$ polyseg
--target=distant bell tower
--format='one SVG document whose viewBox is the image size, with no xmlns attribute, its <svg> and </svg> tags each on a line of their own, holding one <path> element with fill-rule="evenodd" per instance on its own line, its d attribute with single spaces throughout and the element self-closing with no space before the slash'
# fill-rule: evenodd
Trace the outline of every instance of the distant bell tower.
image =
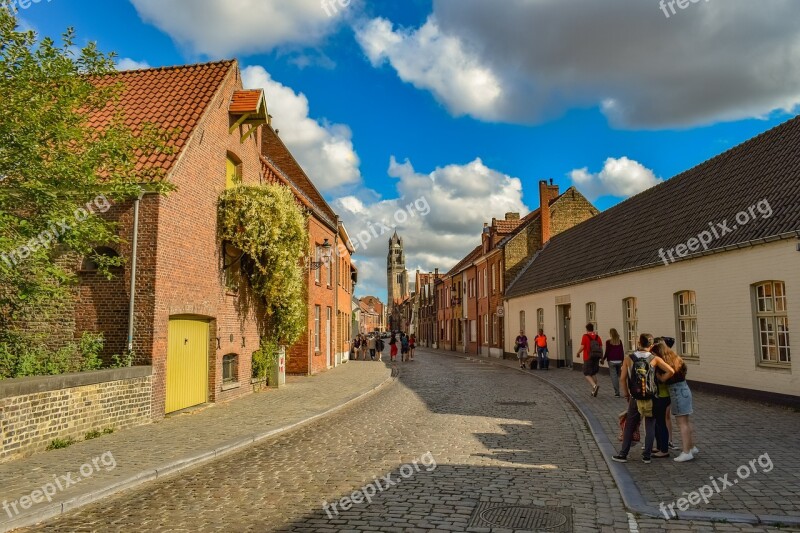
<svg viewBox="0 0 800 533">
<path fill-rule="evenodd" d="M 399 237 L 396 231 L 389 241 L 389 249 L 387 259 L 387 284 L 389 316 L 393 316 L 393 311 L 396 303 L 400 302 L 409 296 L 408 287 L 408 274 L 406 270 L 405 259 L 403 245 L 403 239 Z M 399 327 L 394 324 L 389 324 L 393 328 Z"/>
</svg>

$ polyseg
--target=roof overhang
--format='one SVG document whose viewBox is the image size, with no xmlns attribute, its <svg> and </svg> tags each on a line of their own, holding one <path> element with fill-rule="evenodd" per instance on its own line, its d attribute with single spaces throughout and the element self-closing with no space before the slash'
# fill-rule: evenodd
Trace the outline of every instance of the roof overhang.
<svg viewBox="0 0 800 533">
<path fill-rule="evenodd" d="M 249 126 L 249 129 L 243 133 L 240 140 L 242 143 L 257 130 L 258 127 L 265 124 L 271 125 L 271 117 L 268 113 L 265 94 L 263 89 L 247 90 L 235 91 L 231 99 L 229 110 L 229 114 L 233 123 L 228 132 L 232 134 L 237 129 L 244 126 Z"/>
</svg>

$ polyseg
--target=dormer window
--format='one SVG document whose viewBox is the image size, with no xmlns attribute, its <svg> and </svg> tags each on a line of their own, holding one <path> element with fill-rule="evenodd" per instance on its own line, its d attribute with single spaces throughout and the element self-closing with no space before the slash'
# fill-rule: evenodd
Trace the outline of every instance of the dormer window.
<svg viewBox="0 0 800 533">
<path fill-rule="evenodd" d="M 231 118 L 232 124 L 229 130 L 231 134 L 239 128 L 242 128 L 242 134 L 240 140 L 241 144 L 249 137 L 256 132 L 259 126 L 265 124 L 271 124 L 271 118 L 267 112 L 267 108 L 265 94 L 261 88 L 257 90 L 251 90 L 235 91 L 233 95 L 229 109 L 229 114 Z"/>
</svg>

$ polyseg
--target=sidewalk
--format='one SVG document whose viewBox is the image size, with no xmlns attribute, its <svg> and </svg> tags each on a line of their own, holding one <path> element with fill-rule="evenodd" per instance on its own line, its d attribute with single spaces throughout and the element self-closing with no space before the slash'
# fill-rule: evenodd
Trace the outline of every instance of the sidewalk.
<svg viewBox="0 0 800 533">
<path fill-rule="evenodd" d="M 250 395 L 240 400 L 208 407 L 193 414 L 179 414 L 150 425 L 137 427 L 75 444 L 65 449 L 40 453 L 28 458 L 0 465 L 0 532 L 33 524 L 121 491 L 221 456 L 330 413 L 390 382 L 393 375 L 391 365 L 369 362 L 351 361 L 344 365 L 315 376 L 289 378 L 285 388 Z M 48 503 L 45 491 L 52 494 Z"/>
<path fill-rule="evenodd" d="M 638 444 L 632 449 L 627 464 L 613 463 L 609 457 L 619 449 L 617 417 L 627 407 L 624 399 L 614 397 L 611 379 L 607 374 L 599 374 L 600 391 L 597 398 L 591 397 L 589 385 L 580 372 L 552 368 L 548 371 L 523 371 L 549 383 L 566 396 L 582 412 L 613 475 L 627 506 L 634 512 L 664 518 L 669 505 L 706 485 L 713 487 L 711 475 L 721 490 L 683 512 L 673 505 L 678 518 L 800 526 L 800 455 L 796 452 L 800 430 L 800 415 L 793 410 L 756 403 L 721 395 L 693 392 L 695 413 L 692 417 L 696 443 L 701 452 L 696 460 L 688 463 L 676 463 L 670 459 L 654 459 L 648 466 L 640 461 L 640 448 Z M 440 350 L 429 350 L 435 353 L 466 358 L 504 366 L 520 371 L 517 360 L 503 360 Z M 673 441 L 680 446 L 680 432 L 674 423 Z M 721 480 L 726 474 L 731 485 L 725 487 Z M 667 510 L 660 509 L 663 501 Z"/>
</svg>

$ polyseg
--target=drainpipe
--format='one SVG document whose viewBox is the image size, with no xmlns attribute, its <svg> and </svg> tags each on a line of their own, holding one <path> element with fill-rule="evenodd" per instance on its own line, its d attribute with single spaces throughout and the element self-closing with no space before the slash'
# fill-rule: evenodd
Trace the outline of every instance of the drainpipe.
<svg viewBox="0 0 800 533">
<path fill-rule="evenodd" d="M 130 354 L 133 350 L 133 341 L 134 325 L 136 277 L 137 271 L 138 232 L 139 220 L 139 212 L 140 202 L 145 194 L 142 190 L 134 201 L 134 215 L 133 228 L 132 251 L 132 255 L 130 273 L 131 274 L 130 285 L 129 315 L 128 334 L 128 351 Z"/>
<path fill-rule="evenodd" d="M 333 338 L 338 342 L 334 342 L 334 351 L 333 356 L 334 362 L 333 367 L 337 366 L 337 360 L 340 341 L 340 333 L 338 327 L 339 323 L 338 314 L 339 314 L 338 303 L 338 290 L 341 274 L 339 271 L 340 266 L 339 249 L 339 229 L 340 219 L 338 215 L 336 217 L 336 227 L 337 227 L 334 238 L 334 252 L 330 258 L 333 262 L 335 257 L 335 271 L 333 287 L 334 293 L 334 310 L 333 317 L 335 321 L 332 330 L 337 331 Z M 328 342 L 331 342 L 330 338 Z"/>
</svg>

